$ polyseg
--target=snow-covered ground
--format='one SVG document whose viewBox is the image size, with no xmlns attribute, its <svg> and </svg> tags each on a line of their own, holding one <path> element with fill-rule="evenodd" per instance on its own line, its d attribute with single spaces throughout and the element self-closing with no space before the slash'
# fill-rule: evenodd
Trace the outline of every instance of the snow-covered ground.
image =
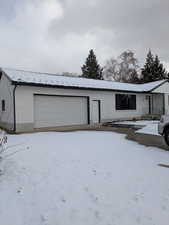
<svg viewBox="0 0 169 225">
<path fill-rule="evenodd" d="M 155 122 L 156 121 L 152 122 L 151 124 L 151 122 L 141 129 L 140 129 L 137 131 L 135 132 L 137 133 L 150 134 L 159 136 L 160 134 L 158 132 L 158 122 L 157 121 Z"/>
<path fill-rule="evenodd" d="M 135 132 L 138 133 L 142 133 L 146 134 L 159 135 L 158 132 L 158 122 L 160 121 L 156 120 L 142 120 L 138 121 L 128 121 L 116 122 L 115 124 L 133 125 L 144 126 L 146 126 L 142 128 Z"/>
<path fill-rule="evenodd" d="M 125 135 L 111 132 L 104 132 L 84 131 L 86 132 L 48 133 L 41 133 L 17 135 L 9 135 L 8 147 L 5 153 L 3 153 L 3 159 L 0 163 L 1 172 L 0 179 L 0 224 L 5 225 L 102 225 L 168 225 L 169 221 L 169 169 L 157 166 L 160 163 L 169 164 L 169 153 L 157 148 L 143 146 L 131 141 L 125 139 Z"/>
</svg>

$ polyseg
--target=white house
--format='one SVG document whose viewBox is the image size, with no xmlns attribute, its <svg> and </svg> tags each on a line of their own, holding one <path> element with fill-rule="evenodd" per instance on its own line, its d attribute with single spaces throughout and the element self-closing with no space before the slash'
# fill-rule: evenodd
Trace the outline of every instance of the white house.
<svg viewBox="0 0 169 225">
<path fill-rule="evenodd" d="M 75 126 L 100 123 L 117 119 L 134 118 L 150 114 L 155 114 L 159 115 L 165 113 L 167 110 L 169 102 L 169 84 L 167 80 L 158 81 L 145 84 L 130 84 L 108 81 L 104 81 L 82 78 L 60 76 L 52 74 L 30 72 L 26 71 L 1 68 L 0 77 L 0 126 L 10 131 L 19 132 L 31 131 L 39 129 L 68 126 Z"/>
</svg>

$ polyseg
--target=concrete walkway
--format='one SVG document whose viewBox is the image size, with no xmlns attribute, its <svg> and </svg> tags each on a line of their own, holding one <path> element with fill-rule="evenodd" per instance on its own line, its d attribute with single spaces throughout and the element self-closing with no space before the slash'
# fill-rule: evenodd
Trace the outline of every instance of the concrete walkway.
<svg viewBox="0 0 169 225">
<path fill-rule="evenodd" d="M 111 131 L 126 134 L 126 139 L 131 140 L 143 145 L 148 146 L 156 147 L 169 151 L 169 146 L 167 146 L 165 142 L 163 137 L 161 136 L 154 135 L 150 134 L 136 133 L 136 131 L 143 127 L 121 127 L 123 126 L 117 127 L 113 127 L 107 126 L 109 127 L 104 126 L 100 126 L 102 127 L 95 129 L 98 130 L 107 131 Z"/>
</svg>

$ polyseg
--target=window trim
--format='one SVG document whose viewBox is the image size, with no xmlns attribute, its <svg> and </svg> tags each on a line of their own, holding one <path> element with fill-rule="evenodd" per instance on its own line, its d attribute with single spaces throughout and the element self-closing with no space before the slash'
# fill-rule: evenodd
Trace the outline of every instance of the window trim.
<svg viewBox="0 0 169 225">
<path fill-rule="evenodd" d="M 116 93 L 115 96 L 115 110 L 118 111 L 136 111 L 137 109 L 137 95 L 136 94 L 132 94 L 120 93 L 121 94 Z M 117 106 L 117 95 L 133 96 L 135 96 L 135 107 L 134 108 L 130 108 L 124 109 L 126 108 L 118 109 Z"/>
</svg>

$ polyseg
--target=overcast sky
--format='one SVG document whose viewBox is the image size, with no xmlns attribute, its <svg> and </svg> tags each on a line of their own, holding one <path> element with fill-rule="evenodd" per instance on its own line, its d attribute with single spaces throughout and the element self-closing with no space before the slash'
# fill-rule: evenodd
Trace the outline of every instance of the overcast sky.
<svg viewBox="0 0 169 225">
<path fill-rule="evenodd" d="M 150 47 L 154 54 L 158 54 L 161 60 L 169 70 L 169 0 L 74 0 L 5 0 L 0 2 L 0 66 L 19 68 L 45 72 L 59 73 L 64 71 L 80 73 L 82 64 L 87 56 L 90 49 L 94 49 L 100 63 L 103 67 L 106 60 L 112 57 L 117 57 L 123 50 L 134 50 L 141 66 Z"/>
</svg>

